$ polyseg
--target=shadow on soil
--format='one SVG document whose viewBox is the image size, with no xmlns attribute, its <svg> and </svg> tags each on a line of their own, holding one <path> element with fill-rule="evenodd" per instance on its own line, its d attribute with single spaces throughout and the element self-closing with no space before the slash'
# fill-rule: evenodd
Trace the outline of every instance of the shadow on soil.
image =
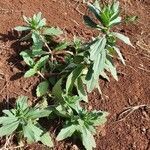
<svg viewBox="0 0 150 150">
<path fill-rule="evenodd" d="M 7 32 L 9 33 L 5 34 L 0 33 L 0 41 L 5 42 L 3 43 L 10 42 L 10 48 L 8 52 L 9 54 L 7 60 L 8 64 L 13 68 L 15 68 L 19 70 L 21 72 L 18 72 L 11 77 L 10 79 L 11 81 L 16 80 L 22 77 L 24 73 L 26 68 L 22 63 L 22 59 L 19 54 L 21 51 L 26 50 L 29 46 L 30 42 L 22 42 L 18 39 L 20 39 L 25 35 L 27 34 L 24 33 L 20 34 L 16 31 L 12 30 L 13 31 L 9 31 Z M 12 49 L 13 51 L 13 52 L 11 51 Z"/>
</svg>

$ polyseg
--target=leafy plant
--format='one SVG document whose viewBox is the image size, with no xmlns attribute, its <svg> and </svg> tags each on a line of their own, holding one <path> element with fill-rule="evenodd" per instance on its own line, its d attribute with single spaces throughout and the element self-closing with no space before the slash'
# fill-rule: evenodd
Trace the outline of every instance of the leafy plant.
<svg viewBox="0 0 150 150">
<path fill-rule="evenodd" d="M 61 117 L 66 120 L 64 128 L 60 132 L 57 137 L 57 140 L 62 140 L 73 135 L 81 138 L 84 147 L 88 150 L 92 150 L 92 148 L 96 147 L 95 141 L 93 135 L 96 133 L 95 126 L 101 125 L 105 124 L 108 113 L 101 111 L 89 111 L 83 108 L 80 104 L 82 100 L 88 103 L 88 93 L 92 92 L 94 88 L 98 88 L 99 92 L 101 92 L 99 84 L 99 78 L 100 76 L 109 81 L 109 78 L 106 72 L 110 72 L 113 77 L 118 80 L 116 68 L 112 58 L 117 55 L 123 64 L 125 65 L 125 61 L 116 43 L 118 39 L 131 46 L 132 45 L 128 37 L 112 30 L 115 25 L 121 23 L 121 20 L 119 6 L 119 2 L 114 1 L 112 4 L 101 6 L 97 0 L 92 4 L 88 2 L 88 7 L 96 19 L 89 16 L 84 16 L 85 24 L 92 28 L 96 29 L 100 32 L 98 36 L 92 38 L 91 42 L 85 42 L 76 37 L 70 42 L 65 41 L 67 40 L 55 41 L 52 36 L 58 36 L 63 33 L 59 28 L 49 27 L 46 24 L 46 19 L 41 19 L 41 12 L 31 18 L 23 17 L 26 23 L 26 26 L 20 26 L 15 28 L 16 30 L 30 32 L 20 40 L 25 40 L 32 39 L 32 46 L 27 50 L 21 52 L 20 54 L 30 69 L 25 73 L 24 77 L 30 77 L 37 74 L 41 76 L 42 80 L 37 87 L 36 92 L 37 97 L 42 97 L 46 95 L 54 100 L 54 105 L 48 108 L 57 116 Z M 42 131 L 38 130 L 35 137 L 34 137 L 35 129 L 32 129 L 31 125 L 26 124 L 25 136 L 29 141 L 33 141 L 33 138 L 27 133 L 32 131 L 32 136 L 35 141 L 41 141 L 45 144 L 40 137 L 44 134 Z M 35 126 L 40 129 L 39 124 L 35 121 L 34 123 L 30 122 Z M 45 117 L 49 114 L 45 113 Z M 23 125 L 21 129 L 24 131 Z"/>
<path fill-rule="evenodd" d="M 81 99 L 79 98 L 81 97 L 76 96 L 70 97 L 72 96 L 63 95 L 64 100 L 63 103 L 64 104 L 61 104 L 56 107 L 55 107 L 57 115 L 59 114 L 59 115 L 64 117 L 66 118 L 66 122 L 64 126 L 58 134 L 56 139 L 59 141 L 67 138 L 73 136 L 80 137 L 81 140 L 84 146 L 87 150 L 91 150 L 96 147 L 96 144 L 93 135 L 97 134 L 96 133 L 95 127 L 101 125 L 105 124 L 106 120 L 107 121 L 106 117 L 108 116 L 108 113 L 103 111 L 96 111 L 96 110 L 89 112 L 81 107 L 79 103 Z"/>
<path fill-rule="evenodd" d="M 125 43 L 131 46 L 133 46 L 132 45 L 128 37 L 125 36 L 120 33 L 114 32 L 112 30 L 113 27 L 118 24 L 121 23 L 121 17 L 119 16 L 120 12 L 119 7 L 119 2 L 115 2 L 115 1 L 111 4 L 106 5 L 102 7 L 100 5 L 98 1 L 99 0 L 96 0 L 94 4 L 92 4 L 88 3 L 88 7 L 97 20 L 97 22 L 90 17 L 88 16 L 84 16 L 84 18 L 85 24 L 94 29 L 96 29 L 101 32 L 99 36 L 93 39 L 93 41 L 88 45 L 89 47 L 89 54 L 90 60 L 94 63 L 91 63 L 88 72 L 87 77 L 86 75 L 87 87 L 88 91 L 92 91 L 94 88 L 98 86 L 98 79 L 100 75 L 108 80 L 110 80 L 105 72 L 106 71 L 110 72 L 113 77 L 117 80 L 118 80 L 116 68 L 114 64 L 112 59 L 114 54 L 117 54 L 124 65 L 125 65 L 125 61 L 119 49 L 116 45 L 117 38 L 121 40 Z"/>
<path fill-rule="evenodd" d="M 0 117 L 0 126 L 1 124 L 0 131 L 0 137 L 6 136 L 10 135 L 14 133 L 21 139 L 18 140 L 22 140 L 22 137 L 26 138 L 28 143 L 38 142 L 39 141 L 48 146 L 51 147 L 53 146 L 52 140 L 50 136 L 49 137 L 49 133 L 44 130 L 37 121 L 40 118 L 46 117 L 50 115 L 51 111 L 45 108 L 46 109 L 35 106 L 36 107 L 30 107 L 27 102 L 27 97 L 23 96 L 19 96 L 16 103 L 16 107 L 13 109 L 7 110 L 3 110 L 4 116 Z"/>
</svg>

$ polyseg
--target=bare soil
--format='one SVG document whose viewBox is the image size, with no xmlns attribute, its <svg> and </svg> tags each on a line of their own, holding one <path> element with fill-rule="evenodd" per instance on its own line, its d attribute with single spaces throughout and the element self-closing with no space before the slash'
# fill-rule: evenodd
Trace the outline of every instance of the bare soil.
<svg viewBox="0 0 150 150">
<path fill-rule="evenodd" d="M 129 36 L 135 48 L 129 47 L 120 42 L 118 43 L 126 61 L 126 67 L 116 61 L 119 77 L 119 81 L 117 82 L 112 79 L 110 83 L 102 81 L 100 81 L 103 93 L 103 99 L 96 90 L 89 95 L 90 100 L 88 106 L 89 108 L 108 111 L 110 115 L 104 131 L 103 128 L 96 136 L 97 150 L 150 150 L 150 110 L 146 106 L 150 106 L 150 28 L 150 0 L 120 0 L 121 4 L 123 19 L 127 15 L 134 15 L 139 17 L 138 22 L 128 24 L 124 23 L 115 29 L 116 30 Z M 25 79 L 23 75 L 26 69 L 19 54 L 25 47 L 20 45 L 18 41 L 18 33 L 13 32 L 13 27 L 23 24 L 22 15 L 31 16 L 35 13 L 41 11 L 47 20 L 48 25 L 54 26 L 58 26 L 63 29 L 68 39 L 75 35 L 84 37 L 87 41 L 92 36 L 96 34 L 96 32 L 84 26 L 82 17 L 84 13 L 87 13 L 87 8 L 81 1 L 75 0 L 4 0 L 0 2 L 0 110 L 11 106 L 14 102 L 15 98 L 21 95 L 25 95 L 29 97 L 32 102 L 37 98 L 34 96 L 36 86 L 39 81 L 39 77 L 34 77 Z M 77 150 L 76 143 L 80 150 L 83 150 L 80 143 L 71 139 L 61 142 L 55 142 L 54 150 Z M 119 115 L 127 107 L 131 107 L 144 104 L 146 107 L 141 107 L 128 115 Z M 33 145 L 23 149 L 41 150 L 41 149 L 45 150 L 48 148 L 43 147 L 39 145 Z M 51 124 L 47 122 L 47 128 L 51 128 Z M 4 143 L 1 139 L 0 148 Z"/>
</svg>

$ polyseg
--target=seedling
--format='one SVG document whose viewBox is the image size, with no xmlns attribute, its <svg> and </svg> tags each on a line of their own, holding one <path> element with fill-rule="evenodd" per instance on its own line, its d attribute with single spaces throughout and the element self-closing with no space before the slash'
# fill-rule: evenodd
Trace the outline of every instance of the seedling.
<svg viewBox="0 0 150 150">
<path fill-rule="evenodd" d="M 66 122 L 64 126 L 59 133 L 56 139 L 59 141 L 67 138 L 73 136 L 80 137 L 81 140 L 84 146 L 87 150 L 91 150 L 96 147 L 96 144 L 93 135 L 97 134 L 96 133 L 95 126 L 103 125 L 107 121 L 106 117 L 108 116 L 108 112 L 96 111 L 97 110 L 89 112 L 81 107 L 79 103 L 81 99 L 79 98 L 81 97 L 75 96 L 74 97 L 63 95 L 64 101 L 63 106 L 62 104 L 57 107 L 56 108 L 57 112 L 56 110 L 57 115 L 58 115 L 62 116 L 66 118 Z"/>
<path fill-rule="evenodd" d="M 38 119 L 41 118 L 49 116 L 51 112 L 50 110 L 38 107 L 37 106 L 33 107 L 29 106 L 27 102 L 27 97 L 23 96 L 20 96 L 17 100 L 16 105 L 14 109 L 7 110 L 3 110 L 4 116 L 0 117 L 0 126 L 1 124 L 0 131 L 0 137 L 12 135 L 10 134 L 16 134 L 20 139 L 17 140 L 22 140 L 23 137 L 26 138 L 28 143 L 38 142 L 42 142 L 45 145 L 51 147 L 53 146 L 52 140 L 48 132 L 47 132 L 42 128 L 38 122 Z"/>
</svg>

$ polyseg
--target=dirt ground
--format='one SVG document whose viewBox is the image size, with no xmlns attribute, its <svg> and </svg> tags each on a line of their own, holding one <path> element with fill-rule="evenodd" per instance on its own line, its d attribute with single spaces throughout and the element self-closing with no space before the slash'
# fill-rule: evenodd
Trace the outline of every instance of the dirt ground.
<svg viewBox="0 0 150 150">
<path fill-rule="evenodd" d="M 146 106 L 150 106 L 150 27 L 150 0 L 120 0 L 121 4 L 123 19 L 127 15 L 132 15 L 139 16 L 137 22 L 128 24 L 124 23 L 115 29 L 116 30 L 123 33 L 128 36 L 129 36 L 135 48 L 129 47 L 120 42 L 118 43 L 126 61 L 126 67 L 116 61 L 119 77 L 119 81 L 117 82 L 112 79 L 110 83 L 106 82 L 100 82 L 103 93 L 103 99 L 96 90 L 89 95 L 90 101 L 88 105 L 94 109 L 108 111 L 110 114 L 108 121 L 104 130 L 96 136 L 97 150 L 150 150 L 150 109 Z M 20 46 L 17 37 L 17 33 L 12 32 L 14 27 L 23 24 L 22 15 L 31 16 L 35 13 L 41 11 L 47 20 L 48 25 L 53 26 L 58 26 L 65 31 L 66 37 L 70 38 L 74 35 L 83 37 L 87 40 L 96 33 L 84 25 L 82 17 L 87 11 L 86 6 L 81 1 L 83 0 L 40 0 L 1 0 L 0 3 L 0 110 L 9 106 L 9 103 L 13 102 L 15 98 L 21 95 L 27 95 L 31 100 L 35 101 L 35 87 L 39 81 L 38 77 L 26 78 L 22 77 L 26 69 L 18 53 L 23 50 L 24 47 Z M 55 142 L 54 150 L 76 150 L 77 148 L 74 141 L 69 139 L 63 142 Z M 128 115 L 128 114 L 120 115 L 126 107 L 140 106 L 144 105 L 144 107 L 140 107 Z M 33 145 L 26 149 L 41 150 L 41 149 L 46 150 L 46 148 L 38 145 Z M 1 140 L 0 145 L 1 147 L 3 143 Z M 76 145 L 80 147 L 80 143 Z M 83 150 L 83 147 L 78 149 Z"/>
</svg>

